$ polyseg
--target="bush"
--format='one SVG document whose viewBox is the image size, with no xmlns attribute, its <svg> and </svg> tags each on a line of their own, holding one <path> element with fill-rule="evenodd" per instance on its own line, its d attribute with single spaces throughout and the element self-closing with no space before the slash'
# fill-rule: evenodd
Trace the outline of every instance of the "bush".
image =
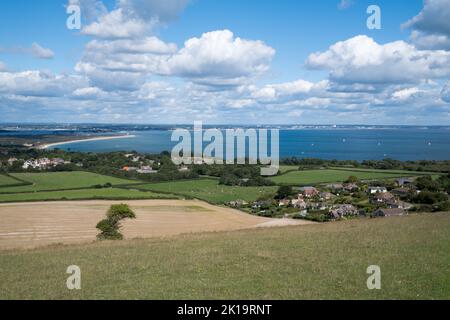
<svg viewBox="0 0 450 320">
<path fill-rule="evenodd" d="M 117 205 L 112 205 L 107 213 L 107 218 L 102 220 L 97 224 L 96 228 L 102 232 L 96 236 L 100 240 L 123 240 L 123 235 L 119 231 L 121 227 L 120 221 L 127 218 L 132 219 L 136 218 L 135 213 L 130 209 L 128 205 L 124 204 Z"/>
<path fill-rule="evenodd" d="M 293 188 L 290 186 L 280 186 L 278 190 L 276 195 L 276 199 L 281 199 L 279 200 L 292 196 L 294 193 Z"/>
<path fill-rule="evenodd" d="M 439 202 L 443 202 L 448 200 L 448 196 L 447 195 L 443 193 L 426 191 L 422 191 L 421 193 L 416 196 L 412 199 L 414 203 L 429 204 L 434 204 Z"/>
</svg>

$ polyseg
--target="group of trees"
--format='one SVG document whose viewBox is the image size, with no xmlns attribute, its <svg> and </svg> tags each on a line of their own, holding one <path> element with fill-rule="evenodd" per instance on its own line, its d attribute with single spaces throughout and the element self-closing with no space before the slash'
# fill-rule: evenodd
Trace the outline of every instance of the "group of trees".
<svg viewBox="0 0 450 320">
<path fill-rule="evenodd" d="M 291 157 L 280 160 L 282 165 L 291 165 L 306 169 L 330 166 L 330 167 L 334 166 L 358 168 L 393 170 L 400 170 L 417 171 L 421 172 L 425 171 L 444 172 L 450 173 L 450 161 L 437 161 L 431 160 L 409 161 L 401 161 L 387 158 L 380 160 L 368 160 L 360 162 L 352 160 L 332 160 L 309 158 L 301 158 Z"/>
</svg>

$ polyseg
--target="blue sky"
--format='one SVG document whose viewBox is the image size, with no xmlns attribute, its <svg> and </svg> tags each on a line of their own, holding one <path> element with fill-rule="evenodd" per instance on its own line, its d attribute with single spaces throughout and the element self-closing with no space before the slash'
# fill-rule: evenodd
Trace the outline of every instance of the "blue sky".
<svg viewBox="0 0 450 320">
<path fill-rule="evenodd" d="M 21 0 L 0 2 L 0 110 L 3 122 L 63 122 L 184 123 L 202 119 L 205 123 L 354 124 L 450 124 L 450 0 L 425 0 L 370 1 L 356 0 L 290 1 L 222 0 L 41 0 Z M 82 30 L 67 30 L 66 25 L 66 8 L 68 4 L 81 6 Z M 368 30 L 366 8 L 373 3 L 381 8 L 381 30 Z"/>
</svg>

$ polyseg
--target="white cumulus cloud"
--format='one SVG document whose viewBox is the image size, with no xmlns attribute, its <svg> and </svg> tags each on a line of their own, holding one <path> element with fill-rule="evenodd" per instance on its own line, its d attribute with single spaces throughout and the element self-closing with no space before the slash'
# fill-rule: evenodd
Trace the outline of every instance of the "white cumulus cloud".
<svg viewBox="0 0 450 320">
<path fill-rule="evenodd" d="M 397 41 L 384 44 L 379 44 L 369 37 L 364 35 L 360 35 L 347 40 L 339 42 L 329 47 L 328 51 L 314 53 L 309 56 L 306 62 L 307 68 L 329 70 L 331 80 L 342 83 L 382 84 L 399 83 L 414 83 L 433 78 L 441 78 L 450 76 L 450 52 L 442 51 L 418 50 L 415 46 L 402 41 Z"/>
<path fill-rule="evenodd" d="M 202 83 L 210 83 L 218 85 L 234 85 L 239 83 L 244 79 L 260 75 L 269 69 L 269 65 L 272 59 L 275 54 L 275 50 L 261 41 L 249 40 L 238 38 L 229 30 L 221 30 L 205 33 L 199 38 L 192 38 L 186 41 L 184 47 L 177 53 L 169 58 L 165 68 L 161 70 L 163 74 L 174 75 L 190 79 L 195 82 Z"/>
</svg>

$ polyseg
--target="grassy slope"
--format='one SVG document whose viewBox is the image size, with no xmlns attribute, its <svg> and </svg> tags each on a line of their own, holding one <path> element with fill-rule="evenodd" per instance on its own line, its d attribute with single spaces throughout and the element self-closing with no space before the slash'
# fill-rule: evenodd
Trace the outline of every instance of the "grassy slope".
<svg viewBox="0 0 450 320">
<path fill-rule="evenodd" d="M 0 174 L 0 187 L 4 186 L 13 185 L 21 184 L 21 182 L 11 177 L 4 175 Z"/>
<path fill-rule="evenodd" d="M 278 184 L 295 184 L 302 185 L 337 182 L 343 182 L 350 176 L 355 176 L 362 180 L 381 179 L 392 178 L 404 176 L 409 176 L 405 173 L 399 172 L 367 171 L 355 170 L 352 171 L 348 170 L 336 170 L 326 169 L 324 170 L 316 170 L 294 171 L 278 176 L 272 178 L 270 179 Z"/>
<path fill-rule="evenodd" d="M 110 184 L 117 185 L 135 183 L 137 181 L 128 180 L 91 173 L 85 172 L 58 172 L 56 173 L 23 173 L 11 174 L 15 177 L 32 183 L 34 185 L 8 188 L 1 188 L 0 192 L 29 192 L 45 190 L 67 189 L 74 188 L 87 188 L 99 184 L 112 183 Z"/>
<path fill-rule="evenodd" d="M 184 195 L 204 200 L 212 203 L 219 204 L 238 199 L 248 201 L 254 201 L 266 194 L 276 193 L 277 187 L 236 187 L 219 185 L 217 180 L 207 179 L 201 179 L 199 180 L 179 181 L 175 182 L 159 183 L 144 185 L 138 188 L 148 190 L 159 192 L 164 192 Z"/>
<path fill-rule="evenodd" d="M 34 251 L 0 252 L 1 281 L 0 286 L 0 299 L 137 299 L 303 299 L 450 299 L 450 289 L 449 255 L 450 249 L 450 213 L 391 218 L 359 220 L 299 227 L 248 230 L 237 232 L 188 235 L 166 239 L 140 240 L 112 243 L 99 243 L 83 246 L 46 248 Z M 80 266 L 82 271 L 82 291 L 68 291 L 65 286 L 67 266 L 74 264 Z M 366 270 L 369 265 L 380 265 L 382 274 L 382 290 L 369 291 L 366 286 L 367 275 Z"/>
<path fill-rule="evenodd" d="M 149 191 L 145 192 L 136 190 L 133 190 L 114 188 L 108 189 L 87 189 L 75 190 L 57 191 L 11 194 L 0 194 L 0 203 L 5 202 L 41 201 L 58 200 L 76 200 L 99 199 L 167 199 L 173 199 L 178 197 L 174 195 L 158 194 Z"/>
</svg>

